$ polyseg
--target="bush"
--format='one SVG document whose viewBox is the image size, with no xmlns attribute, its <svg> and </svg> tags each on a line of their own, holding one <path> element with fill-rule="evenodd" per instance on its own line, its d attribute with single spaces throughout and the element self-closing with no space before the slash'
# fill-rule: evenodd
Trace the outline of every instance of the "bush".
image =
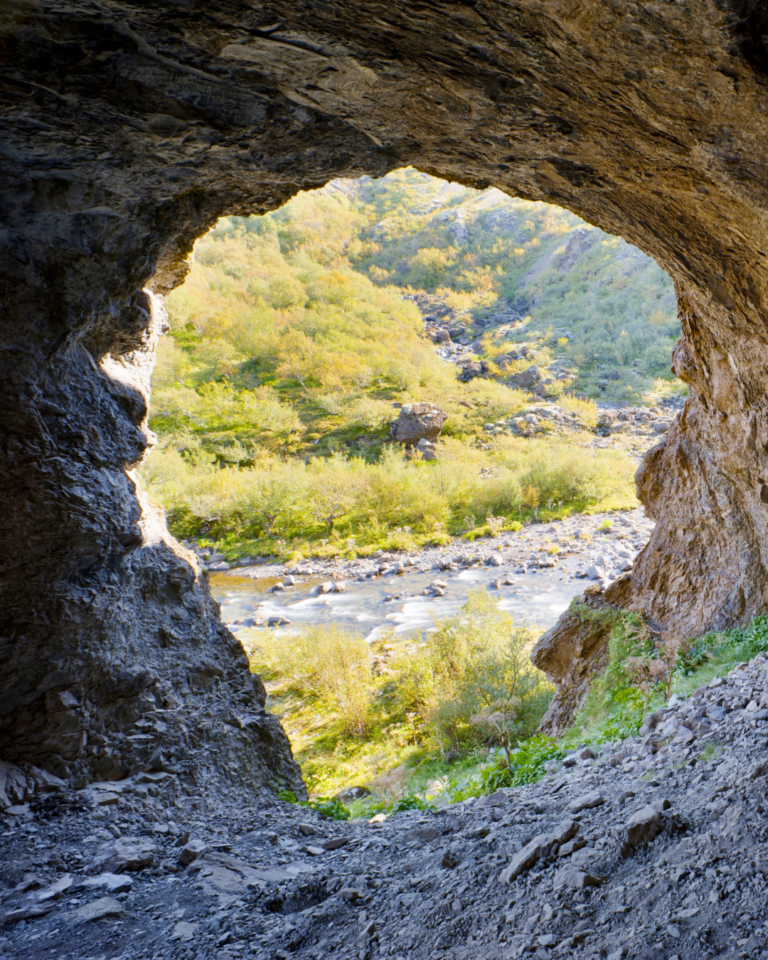
<svg viewBox="0 0 768 960">
<path fill-rule="evenodd" d="M 411 706 L 420 705 L 442 750 L 460 751 L 477 742 L 497 743 L 509 756 L 515 742 L 532 734 L 552 698 L 552 689 L 528 658 L 528 650 L 536 634 L 528 627 L 517 627 L 510 616 L 499 608 L 484 589 L 471 593 L 457 615 L 437 622 L 421 658 L 410 667 L 411 675 L 402 686 Z"/>
<path fill-rule="evenodd" d="M 436 812 L 436 807 L 428 803 L 422 798 L 410 795 L 401 798 L 394 803 L 389 811 L 390 815 L 394 815 L 398 813 L 413 810 Z"/>
<path fill-rule="evenodd" d="M 270 634 L 260 644 L 261 654 L 269 670 L 281 676 L 290 678 L 301 692 L 313 694 L 339 713 L 346 735 L 361 737 L 366 734 L 371 690 L 371 661 L 369 648 L 362 639 L 335 626 L 318 626 L 307 627 L 302 633 L 277 636 Z"/>
<path fill-rule="evenodd" d="M 319 797 L 305 801 L 299 801 L 295 794 L 287 789 L 283 789 L 277 795 L 279 800 L 310 809 L 327 818 L 340 821 L 345 821 L 349 819 L 352 813 L 336 798 Z"/>
</svg>

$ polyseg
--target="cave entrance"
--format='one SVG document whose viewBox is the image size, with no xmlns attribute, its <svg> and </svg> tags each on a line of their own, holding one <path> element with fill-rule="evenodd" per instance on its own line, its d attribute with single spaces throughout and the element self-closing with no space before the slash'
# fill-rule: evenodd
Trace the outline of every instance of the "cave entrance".
<svg viewBox="0 0 768 960">
<path fill-rule="evenodd" d="M 167 300 L 172 332 L 159 343 L 153 386 L 152 424 L 161 446 L 143 468 L 143 484 L 166 505 L 174 533 L 197 538 L 196 548 L 216 568 L 254 556 L 357 556 L 380 549 L 433 546 L 453 536 L 484 533 L 635 502 L 632 476 L 642 455 L 666 430 L 686 388 L 669 371 L 672 346 L 680 332 L 672 283 L 654 261 L 626 243 L 551 205 L 511 198 L 495 189 L 475 190 L 406 168 L 377 179 L 336 180 L 317 191 L 302 193 L 270 215 L 225 218 L 196 245 L 191 274 Z M 428 402 L 440 410 L 439 443 L 391 431 L 400 406 L 413 402 Z M 399 477 L 391 459 L 397 448 L 412 458 L 441 461 L 417 484 Z M 390 464 L 391 490 L 384 491 L 375 475 L 383 460 Z"/>
<path fill-rule="evenodd" d="M 377 177 L 409 165 L 470 186 L 557 204 L 634 243 L 674 277 L 683 336 L 673 354 L 674 371 L 692 388 L 683 411 L 638 473 L 639 495 L 658 526 L 624 590 L 607 598 L 687 635 L 748 620 L 768 604 L 768 515 L 761 495 L 768 474 L 765 372 L 768 367 L 765 178 L 753 145 L 767 137 L 761 10 L 742 3 L 692 0 L 683 18 L 677 5 L 634 8 L 617 19 L 612 4 L 473 6 L 374 10 L 368 5 L 271 6 L 268 18 L 250 7 L 208 11 L 204 28 L 163 0 L 148 8 L 133 6 L 116 19 L 106 7 L 73 17 L 70 6 L 55 2 L 27 6 L 22 30 L 13 18 L 4 26 L 6 223 L 2 251 L 4 304 L 2 517 L 4 542 L 15 545 L 3 581 L 0 657 L 7 679 L 0 711 L 0 756 L 36 761 L 67 775 L 110 777 L 150 764 L 183 767 L 209 784 L 297 777 L 280 727 L 263 712 L 263 689 L 248 676 L 241 653 L 219 622 L 206 585 L 169 537 L 137 483 L 136 470 L 152 441 L 146 431 L 151 357 L 162 320 L 146 288 L 163 295 L 181 283 L 190 246 L 220 218 L 274 210 L 295 194 L 339 178 Z"/>
</svg>

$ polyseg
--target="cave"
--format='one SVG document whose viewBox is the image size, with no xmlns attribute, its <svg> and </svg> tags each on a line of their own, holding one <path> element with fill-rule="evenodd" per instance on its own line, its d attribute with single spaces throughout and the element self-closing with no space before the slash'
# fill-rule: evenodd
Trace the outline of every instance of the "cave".
<svg viewBox="0 0 768 960">
<path fill-rule="evenodd" d="M 297 193 L 339 177 L 376 176 L 407 165 L 462 184 L 556 204 L 642 248 L 674 278 L 683 333 L 673 356 L 674 371 L 691 389 L 684 409 L 663 441 L 647 455 L 637 477 L 640 498 L 657 527 L 631 574 L 612 587 L 608 601 L 640 612 L 658 628 L 687 634 L 744 623 L 768 607 L 768 372 L 768 159 L 768 12 L 751 0 L 508 2 L 377 3 L 373 0 L 279 3 L 157 1 L 150 5 L 45 0 L 8 5 L 0 20 L 3 110 L 1 267 L 3 304 L 0 517 L 5 545 L 0 606 L 0 758 L 35 764 L 76 784 L 149 770 L 174 770 L 214 791 L 303 786 L 281 725 L 264 710 L 265 690 L 220 617 L 195 559 L 174 542 L 138 485 L 134 470 L 154 442 L 146 427 L 153 348 L 165 321 L 161 297 L 184 280 L 193 243 L 223 215 L 265 213 Z M 552 663 L 559 657 L 557 628 L 548 642 Z"/>
</svg>

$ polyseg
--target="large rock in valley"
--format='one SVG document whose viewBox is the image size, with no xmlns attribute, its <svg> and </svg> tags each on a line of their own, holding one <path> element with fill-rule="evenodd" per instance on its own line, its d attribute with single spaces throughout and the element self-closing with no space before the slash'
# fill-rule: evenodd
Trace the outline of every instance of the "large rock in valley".
<svg viewBox="0 0 768 960">
<path fill-rule="evenodd" d="M 525 370 L 510 379 L 511 384 L 522 389 L 533 389 L 542 377 L 539 368 L 535 365 L 531 365 Z"/>
<path fill-rule="evenodd" d="M 448 414 L 432 403 L 421 402 L 405 404 L 400 408 L 398 419 L 394 425 L 392 433 L 394 439 L 408 446 L 417 444 L 422 440 L 433 442 L 437 439 Z"/>
</svg>

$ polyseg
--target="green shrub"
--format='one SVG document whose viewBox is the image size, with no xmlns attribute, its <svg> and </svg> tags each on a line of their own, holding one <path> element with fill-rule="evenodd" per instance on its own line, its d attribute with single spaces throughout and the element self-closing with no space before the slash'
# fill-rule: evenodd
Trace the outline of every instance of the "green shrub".
<svg viewBox="0 0 768 960">
<path fill-rule="evenodd" d="M 344 821 L 350 819 L 350 811 L 336 798 L 319 797 L 305 801 L 299 801 L 294 793 L 287 789 L 282 789 L 277 796 L 279 800 L 310 809 L 325 817 L 330 819 Z"/>
<path fill-rule="evenodd" d="M 305 628 L 301 633 L 277 636 L 268 633 L 259 643 L 259 659 L 276 675 L 291 679 L 302 693 L 315 695 L 338 712 L 347 735 L 362 737 L 366 734 L 371 693 L 371 664 L 370 651 L 363 639 L 335 626 L 316 625 Z"/>
<path fill-rule="evenodd" d="M 394 802 L 389 810 L 390 815 L 394 815 L 398 813 L 413 810 L 436 812 L 436 807 L 430 804 L 420 797 L 410 795 L 401 798 Z"/>
<path fill-rule="evenodd" d="M 436 628 L 430 635 L 422 658 L 412 669 L 419 672 L 423 683 L 422 702 L 432 730 L 443 750 L 447 744 L 453 751 L 463 751 L 476 742 L 496 743 L 509 755 L 515 743 L 533 732 L 551 700 L 552 689 L 528 658 L 528 650 L 536 634 L 529 627 L 517 627 L 510 616 L 498 608 L 485 589 L 472 592 L 456 616 L 435 623 Z"/>
<path fill-rule="evenodd" d="M 553 759 L 559 759 L 563 757 L 564 753 L 555 740 L 542 735 L 537 735 L 522 743 L 518 749 L 512 754 L 510 766 L 512 773 L 512 782 L 515 787 L 536 782 L 544 776 L 546 764 Z"/>
</svg>

